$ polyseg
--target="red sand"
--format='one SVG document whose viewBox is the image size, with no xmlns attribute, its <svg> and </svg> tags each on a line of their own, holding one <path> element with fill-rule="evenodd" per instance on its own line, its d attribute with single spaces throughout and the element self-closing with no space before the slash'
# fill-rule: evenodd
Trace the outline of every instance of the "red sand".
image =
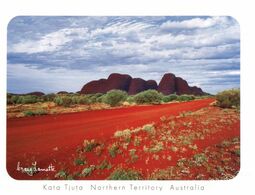
<svg viewBox="0 0 255 195">
<path fill-rule="evenodd" d="M 23 162 L 25 158 L 33 156 L 43 165 L 47 166 L 53 159 L 61 159 L 65 160 L 66 156 L 70 156 L 83 141 L 85 139 L 108 139 L 117 130 L 122 130 L 126 128 L 141 126 L 147 123 L 159 121 L 159 118 L 164 115 L 171 115 L 176 116 L 185 111 L 194 111 L 207 106 L 215 100 L 213 99 L 203 99 L 189 102 L 160 105 L 146 106 L 136 106 L 132 107 L 107 110 L 100 110 L 66 114 L 31 117 L 8 119 L 7 122 L 7 168 L 8 172 L 13 178 L 22 179 L 24 175 L 16 171 L 16 166 L 19 161 Z M 29 160 L 31 163 L 31 158 Z"/>
</svg>

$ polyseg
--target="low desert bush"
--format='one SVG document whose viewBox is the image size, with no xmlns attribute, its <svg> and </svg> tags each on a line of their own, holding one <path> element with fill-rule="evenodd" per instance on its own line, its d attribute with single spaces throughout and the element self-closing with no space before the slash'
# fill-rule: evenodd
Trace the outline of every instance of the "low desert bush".
<svg viewBox="0 0 255 195">
<path fill-rule="evenodd" d="M 142 92 L 141 92 L 135 95 L 134 97 L 134 101 L 138 104 L 158 104 L 160 103 L 162 98 L 162 93 L 161 95 L 158 91 L 154 90 L 147 90 Z"/>
<path fill-rule="evenodd" d="M 153 123 L 151 124 L 147 124 L 142 127 L 142 130 L 146 132 L 150 135 L 156 134 L 155 133 L 155 128 Z"/>
<path fill-rule="evenodd" d="M 122 131 L 117 131 L 114 133 L 114 137 L 117 138 L 119 138 L 125 142 L 130 142 L 131 140 L 131 131 L 128 129 L 126 129 Z"/>
<path fill-rule="evenodd" d="M 103 102 L 110 105 L 111 106 L 118 106 L 121 102 L 125 101 L 128 95 L 125 91 L 117 90 L 113 90 L 109 91 L 104 95 Z"/>
<path fill-rule="evenodd" d="M 233 89 L 229 90 L 226 90 L 221 92 L 216 95 L 216 99 L 217 101 L 216 105 L 222 108 L 240 108 L 240 89 Z"/>
<path fill-rule="evenodd" d="M 93 139 L 91 140 L 87 140 L 85 139 L 83 143 L 84 150 L 85 152 L 89 152 L 93 150 L 95 148 L 100 145 L 100 144 Z"/>
<path fill-rule="evenodd" d="M 74 165 L 83 165 L 87 164 L 86 160 L 83 158 L 76 158 L 74 161 Z"/>
<path fill-rule="evenodd" d="M 10 98 L 9 102 L 13 104 L 32 104 L 34 103 L 44 101 L 41 98 L 34 95 L 14 95 Z"/>
<path fill-rule="evenodd" d="M 208 162 L 208 160 L 207 156 L 203 153 L 197 153 L 199 154 L 195 154 L 193 157 L 193 159 L 196 165 L 201 166 L 202 166 L 203 163 Z"/>
<path fill-rule="evenodd" d="M 190 101 L 195 99 L 195 96 L 191 95 L 181 95 L 179 96 L 178 96 L 176 100 L 178 101 L 182 101 L 180 102 L 185 101 Z"/>
<path fill-rule="evenodd" d="M 166 103 L 169 102 L 176 100 L 178 97 L 176 94 L 170 94 L 172 95 L 164 96 L 162 99 L 162 101 Z"/>
<path fill-rule="evenodd" d="M 33 110 L 35 111 L 29 110 L 25 111 L 22 113 L 26 116 L 32 116 L 41 115 L 45 115 L 48 113 L 46 112 L 48 111 L 44 110 L 40 109 L 42 110 Z"/>
<path fill-rule="evenodd" d="M 52 93 L 42 96 L 43 101 L 48 102 L 53 102 L 56 96 L 56 94 Z"/>
<path fill-rule="evenodd" d="M 68 175 L 67 171 L 63 170 L 58 171 L 55 175 L 55 178 L 59 178 L 66 179 Z"/>
<path fill-rule="evenodd" d="M 83 169 L 80 176 L 85 177 L 90 176 L 95 169 L 96 168 L 95 165 L 91 165 L 88 167 Z"/>
<path fill-rule="evenodd" d="M 116 169 L 112 172 L 108 178 L 110 180 L 141 180 L 142 178 L 142 177 L 141 173 L 135 170 L 129 169 L 126 170 L 121 168 L 117 168 L 119 169 Z"/>
<path fill-rule="evenodd" d="M 88 103 L 90 104 L 99 103 L 97 102 L 102 102 L 102 98 L 101 97 L 105 94 L 99 93 L 95 93 L 97 94 L 92 94 L 86 95 L 87 99 L 88 99 Z"/>
<path fill-rule="evenodd" d="M 100 164 L 95 167 L 100 170 L 108 169 L 108 170 L 112 168 L 112 166 L 110 162 L 108 162 L 105 158 Z"/>
<path fill-rule="evenodd" d="M 127 102 L 131 104 L 134 103 L 135 103 L 134 96 L 128 96 L 126 100 Z"/>
<path fill-rule="evenodd" d="M 63 101 L 62 97 L 58 96 L 54 98 L 54 103 L 59 106 L 62 106 L 63 105 Z"/>
<path fill-rule="evenodd" d="M 108 147 L 108 151 L 111 157 L 114 157 L 112 158 L 116 157 L 117 154 L 119 149 L 119 145 L 116 143 L 114 143 Z"/>
<path fill-rule="evenodd" d="M 69 107 L 70 106 L 76 103 L 73 103 L 72 98 L 71 96 L 63 95 L 59 96 L 61 95 L 57 96 L 54 100 L 55 103 L 59 106 Z"/>
</svg>

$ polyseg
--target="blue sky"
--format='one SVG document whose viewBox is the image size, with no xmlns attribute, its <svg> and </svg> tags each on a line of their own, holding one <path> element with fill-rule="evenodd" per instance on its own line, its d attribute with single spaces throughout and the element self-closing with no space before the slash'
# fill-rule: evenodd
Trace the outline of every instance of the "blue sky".
<svg viewBox="0 0 255 195">
<path fill-rule="evenodd" d="M 214 93 L 226 89 L 240 87 L 240 31 L 238 23 L 231 17 L 127 17 L 40 17 L 20 16 L 11 20 L 8 27 L 7 82 L 7 91 L 14 93 L 25 93 L 33 91 L 42 91 L 46 93 L 57 92 L 62 90 L 75 92 L 80 90 L 84 84 L 92 80 L 108 77 L 111 73 L 116 72 L 129 74 L 133 77 L 139 77 L 145 79 L 153 79 L 159 82 L 164 73 L 170 72 L 187 80 L 190 85 L 195 85 L 210 93 Z"/>
</svg>

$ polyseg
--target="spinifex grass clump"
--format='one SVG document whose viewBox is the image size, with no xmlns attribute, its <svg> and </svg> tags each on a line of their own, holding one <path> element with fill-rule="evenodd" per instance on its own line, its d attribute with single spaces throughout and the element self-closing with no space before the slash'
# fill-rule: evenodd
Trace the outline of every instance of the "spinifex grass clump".
<svg viewBox="0 0 255 195">
<path fill-rule="evenodd" d="M 83 144 L 84 150 L 85 152 L 89 152 L 93 150 L 95 148 L 100 145 L 100 144 L 93 139 L 91 140 L 84 140 Z"/>
<path fill-rule="evenodd" d="M 90 176 L 95 169 L 96 168 L 95 165 L 91 165 L 88 167 L 83 169 L 80 175 L 81 177 L 85 177 Z"/>
<path fill-rule="evenodd" d="M 115 158 L 119 150 L 119 145 L 116 143 L 111 144 L 113 145 L 109 145 L 108 149 L 110 156 L 114 158 L 114 156 Z"/>
<path fill-rule="evenodd" d="M 128 129 L 126 129 L 122 131 L 117 131 L 114 133 L 114 137 L 117 138 L 119 138 L 125 142 L 130 142 L 131 140 L 131 131 Z"/>
</svg>

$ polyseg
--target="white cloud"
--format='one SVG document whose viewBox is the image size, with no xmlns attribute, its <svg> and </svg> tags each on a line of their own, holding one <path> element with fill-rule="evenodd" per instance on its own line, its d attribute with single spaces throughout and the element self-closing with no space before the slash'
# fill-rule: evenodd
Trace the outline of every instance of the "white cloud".
<svg viewBox="0 0 255 195">
<path fill-rule="evenodd" d="M 119 22 L 113 23 L 104 27 L 100 28 L 98 28 L 92 31 L 91 34 L 92 37 L 96 36 L 111 33 L 109 34 L 113 34 L 124 35 L 133 32 L 138 33 L 141 31 L 146 29 L 152 27 L 152 25 L 141 22 L 135 22 L 129 21 L 131 22 Z"/>
<path fill-rule="evenodd" d="M 30 54 L 42 52 L 51 52 L 61 50 L 62 46 L 71 41 L 78 38 L 81 38 L 82 35 L 86 35 L 88 29 L 84 28 L 71 28 L 67 29 L 62 29 L 58 31 L 47 34 L 43 36 L 38 40 L 26 40 L 13 45 L 11 47 L 8 52 L 22 53 L 26 53 Z"/>
<path fill-rule="evenodd" d="M 217 25 L 221 24 L 225 24 L 227 22 L 227 18 L 225 17 L 213 17 L 204 19 L 200 18 L 196 18 L 180 21 L 168 21 L 164 23 L 161 25 L 161 29 L 165 30 L 168 29 L 186 29 L 203 28 L 208 28 Z"/>
</svg>

